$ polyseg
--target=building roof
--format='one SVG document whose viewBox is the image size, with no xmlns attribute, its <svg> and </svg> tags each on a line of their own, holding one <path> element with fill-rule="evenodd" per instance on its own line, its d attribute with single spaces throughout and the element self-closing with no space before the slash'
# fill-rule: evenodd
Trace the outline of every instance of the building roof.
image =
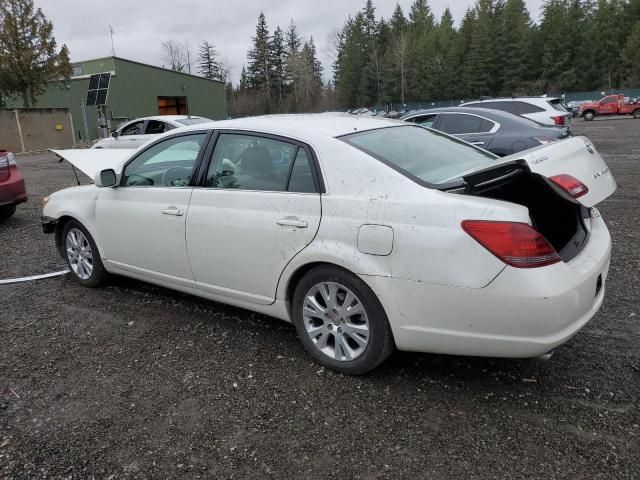
<svg viewBox="0 0 640 480">
<path fill-rule="evenodd" d="M 101 57 L 93 59 L 89 59 L 81 61 L 72 62 L 72 67 L 81 66 L 98 62 L 103 61 L 110 61 L 115 63 L 114 61 L 119 61 L 146 67 L 176 74 L 180 75 L 184 75 L 190 77 L 221 84 L 224 84 L 224 82 L 208 79 L 204 77 L 183 72 L 180 72 L 162 67 L 157 66 L 123 58 L 115 56 L 111 56 L 107 57 Z"/>
</svg>

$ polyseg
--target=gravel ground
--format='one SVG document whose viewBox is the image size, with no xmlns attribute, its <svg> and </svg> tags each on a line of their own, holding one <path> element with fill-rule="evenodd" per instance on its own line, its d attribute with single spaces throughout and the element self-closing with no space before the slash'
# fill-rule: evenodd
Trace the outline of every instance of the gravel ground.
<svg viewBox="0 0 640 480">
<path fill-rule="evenodd" d="M 546 363 L 419 354 L 395 353 L 383 366 L 365 377 L 351 378 L 322 369 L 305 355 L 290 325 L 259 315 L 121 278 L 98 290 L 83 289 L 65 276 L 32 283 L 0 286 L 0 478 L 278 478 L 410 479 L 495 478 L 640 479 L 640 291 L 637 280 L 640 269 L 640 120 L 577 121 L 573 130 L 588 135 L 605 156 L 619 183 L 618 193 L 600 206 L 614 238 L 614 253 L 605 304 L 593 321 Z M 0 278 L 44 273 L 64 267 L 53 248 L 53 239 L 40 233 L 39 221 L 42 196 L 75 182 L 70 168 L 46 154 L 19 157 L 31 197 L 13 219 L 0 225 Z"/>
</svg>

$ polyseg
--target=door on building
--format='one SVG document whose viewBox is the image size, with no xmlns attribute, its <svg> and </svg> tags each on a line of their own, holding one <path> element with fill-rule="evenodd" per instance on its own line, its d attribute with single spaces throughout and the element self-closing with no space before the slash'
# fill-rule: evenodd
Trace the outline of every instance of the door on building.
<svg viewBox="0 0 640 480">
<path fill-rule="evenodd" d="M 158 97 L 157 102 L 159 115 L 188 115 L 188 106 L 187 97 Z"/>
</svg>

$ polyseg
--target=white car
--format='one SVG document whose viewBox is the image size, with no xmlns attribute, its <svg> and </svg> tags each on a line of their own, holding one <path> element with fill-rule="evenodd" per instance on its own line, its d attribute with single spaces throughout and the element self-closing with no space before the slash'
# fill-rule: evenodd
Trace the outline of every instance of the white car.
<svg viewBox="0 0 640 480">
<path fill-rule="evenodd" d="M 499 98 L 482 100 L 464 103 L 459 106 L 464 107 L 474 107 L 491 109 L 504 111 L 525 117 L 545 125 L 570 126 L 573 115 L 562 104 L 561 99 L 548 97 L 515 97 L 511 98 Z"/>
<path fill-rule="evenodd" d="M 293 322 L 306 349 L 321 364 L 347 374 L 363 374 L 381 363 L 394 349 L 477 356 L 530 357 L 543 355 L 570 339 L 596 314 L 603 300 L 611 250 L 610 234 L 595 206 L 616 191 L 615 179 L 592 144 L 581 136 L 500 158 L 444 134 L 399 121 L 352 116 L 319 114 L 247 118 L 200 125 L 168 133 L 135 152 L 96 150 L 55 151 L 95 180 L 95 184 L 64 189 L 44 200 L 43 231 L 55 234 L 56 244 L 77 282 L 90 288 L 100 285 L 108 274 L 124 275 Z"/>
<path fill-rule="evenodd" d="M 211 122 L 212 120 L 205 118 L 196 116 L 176 115 L 156 116 L 140 118 L 124 123 L 117 129 L 109 137 L 98 140 L 90 147 L 96 149 L 135 149 L 159 135 L 170 131 L 177 128 Z"/>
</svg>

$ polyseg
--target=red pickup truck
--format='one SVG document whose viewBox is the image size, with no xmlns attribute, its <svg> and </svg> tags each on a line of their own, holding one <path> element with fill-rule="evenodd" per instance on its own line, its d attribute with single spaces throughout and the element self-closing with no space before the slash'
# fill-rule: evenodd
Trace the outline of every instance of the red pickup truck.
<svg viewBox="0 0 640 480">
<path fill-rule="evenodd" d="M 624 95 L 620 94 L 607 96 L 596 102 L 585 103 L 580 106 L 580 115 L 587 121 L 593 120 L 596 116 L 603 115 L 633 115 L 636 119 L 640 118 L 640 100 L 631 100 L 625 101 Z"/>
</svg>

